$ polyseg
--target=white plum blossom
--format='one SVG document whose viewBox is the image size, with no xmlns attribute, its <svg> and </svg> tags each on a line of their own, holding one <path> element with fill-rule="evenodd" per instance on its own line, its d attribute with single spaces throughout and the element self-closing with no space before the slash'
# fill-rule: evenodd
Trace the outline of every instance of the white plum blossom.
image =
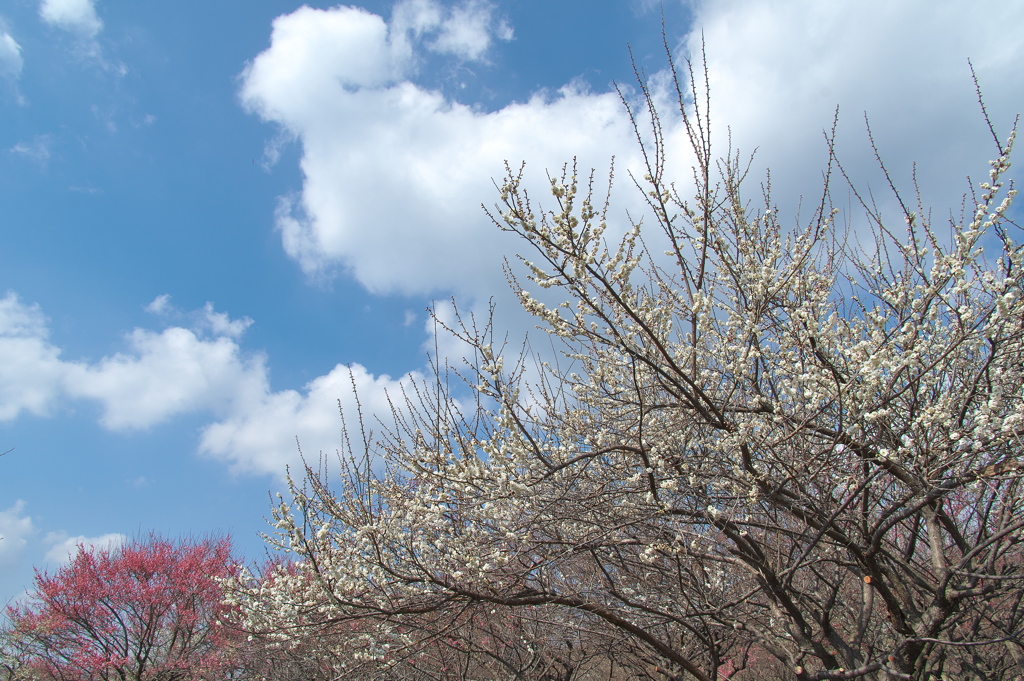
<svg viewBox="0 0 1024 681">
<path fill-rule="evenodd" d="M 366 445 L 387 465 L 371 469 L 362 441 L 350 442 L 339 479 L 310 470 L 274 508 L 274 545 L 302 561 L 233 583 L 246 628 L 283 645 L 306 646 L 299 623 L 332 635 L 340 660 L 396 678 L 413 678 L 440 635 L 477 666 L 484 657 L 510 665 L 552 659 L 556 632 L 577 631 L 582 645 L 558 651 L 615 650 L 624 658 L 651 661 L 668 678 L 712 680 L 752 660 L 770 660 L 792 678 L 969 678 L 1013 678 L 1019 675 L 1024 618 L 1014 600 L 1024 586 L 1024 362 L 1024 246 L 1010 212 L 1015 191 L 1005 179 L 1015 134 L 1010 134 L 961 220 L 934 226 L 923 211 L 884 216 L 863 204 L 873 225 L 871 249 L 856 245 L 831 201 L 833 158 L 812 213 L 801 226 L 785 226 L 767 194 L 759 210 L 743 194 L 744 169 L 735 156 L 714 162 L 704 126 L 706 110 L 683 109 L 698 164 L 691 189 L 664 176 L 664 144 L 653 109 L 634 117 L 649 166 L 643 183 L 650 212 L 616 246 L 604 240 L 613 213 L 593 179 L 580 179 L 572 165 L 551 181 L 551 211 L 530 203 L 521 174 L 511 173 L 500 189 L 496 225 L 522 238 L 526 276 L 512 281 L 520 300 L 565 353 L 558 363 L 502 350 L 491 325 L 464 318 L 449 329 L 475 353 L 465 368 L 444 372 L 410 390 L 395 408 L 397 429 Z M 701 92 L 682 93 L 680 102 L 703 101 Z M 454 388 L 459 375 L 476 400 Z"/>
</svg>

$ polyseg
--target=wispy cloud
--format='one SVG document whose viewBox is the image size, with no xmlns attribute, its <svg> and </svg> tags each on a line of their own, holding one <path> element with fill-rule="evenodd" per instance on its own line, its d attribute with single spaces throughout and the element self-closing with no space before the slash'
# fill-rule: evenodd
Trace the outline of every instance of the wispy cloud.
<svg viewBox="0 0 1024 681">
<path fill-rule="evenodd" d="M 210 334 L 215 337 L 240 338 L 252 324 L 253 320 L 247 317 L 233 319 L 226 313 L 216 311 L 212 302 L 208 302 L 199 310 L 187 311 L 181 310 L 172 303 L 171 295 L 161 294 L 143 308 L 148 312 L 168 319 L 187 320 L 193 329 Z"/>
<path fill-rule="evenodd" d="M 22 49 L 19 43 L 7 32 L 0 30 L 0 78 L 7 79 L 13 81 L 17 80 L 20 76 L 23 68 L 24 61 L 21 53 Z"/>
<path fill-rule="evenodd" d="M 95 8 L 95 0 L 42 0 L 39 11 L 40 18 L 46 23 L 52 26 L 90 40 L 94 39 L 103 28 L 103 24 L 97 15 Z"/>
<path fill-rule="evenodd" d="M 51 545 L 44 557 L 45 561 L 52 564 L 61 565 L 68 563 L 82 548 L 87 551 L 97 549 L 114 549 L 124 544 L 128 539 L 126 535 L 119 533 L 109 533 L 97 537 L 75 536 L 68 536 L 65 531 L 48 533 L 43 542 Z"/>
<path fill-rule="evenodd" d="M 30 142 L 19 142 L 9 149 L 9 153 L 28 159 L 42 167 L 47 166 L 52 154 L 51 149 L 54 142 L 53 136 L 48 134 L 35 136 Z"/>
<path fill-rule="evenodd" d="M 96 0 L 41 0 L 39 8 L 40 19 L 49 26 L 65 33 L 72 39 L 73 54 L 84 61 L 97 65 L 119 77 L 124 76 L 128 69 L 123 63 L 117 62 L 111 63 L 104 58 L 99 40 L 104 25 L 96 10 Z"/>
<path fill-rule="evenodd" d="M 159 315 L 163 315 L 168 314 L 171 309 L 171 296 L 168 294 L 160 294 L 144 308 L 148 312 Z"/>
<path fill-rule="evenodd" d="M 495 17 L 493 5 L 487 2 L 472 0 L 453 6 L 448 6 L 434 0 L 403 0 L 394 6 L 389 27 L 389 31 L 392 47 L 404 56 L 411 56 L 415 48 L 414 43 L 419 42 L 428 50 L 436 53 L 453 55 L 464 60 L 478 60 L 484 57 L 495 39 L 506 41 L 513 39 L 513 30 L 507 22 Z"/>
</svg>

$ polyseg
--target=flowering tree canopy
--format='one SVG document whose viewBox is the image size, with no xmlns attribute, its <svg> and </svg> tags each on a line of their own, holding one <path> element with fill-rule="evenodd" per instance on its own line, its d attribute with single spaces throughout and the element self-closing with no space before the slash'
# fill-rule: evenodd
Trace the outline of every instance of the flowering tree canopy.
<svg viewBox="0 0 1024 681">
<path fill-rule="evenodd" d="M 666 138 L 650 92 L 634 119 L 648 168 L 638 182 L 650 210 L 617 244 L 606 243 L 609 207 L 572 168 L 552 180 L 553 211 L 530 204 L 519 172 L 510 172 L 501 188 L 496 224 L 523 237 L 529 280 L 513 281 L 522 303 L 563 346 L 566 360 L 532 369 L 527 356 L 503 352 L 489 323 L 465 317 L 450 329 L 472 349 L 464 376 L 478 399 L 456 400 L 446 374 L 406 396 L 398 428 L 370 447 L 385 466 L 359 466 L 365 452 L 355 450 L 338 483 L 313 470 L 275 510 L 279 545 L 299 556 L 296 570 L 268 582 L 242 576 L 235 584 L 248 626 L 288 645 L 296 619 L 325 626 L 360 620 L 349 665 L 404 670 L 437 636 L 458 636 L 458 613 L 491 608 L 539 623 L 530 646 L 562 646 L 555 622 L 597 644 L 644 662 L 662 678 L 714 680 L 751 673 L 758 664 L 794 679 L 1012 679 L 1024 674 L 1024 488 L 1024 257 L 1019 226 L 1008 217 L 1015 191 L 1005 183 L 1014 136 L 999 140 L 988 175 L 959 218 L 939 225 L 892 186 L 897 215 L 885 215 L 870 201 L 840 229 L 829 186 L 842 161 L 830 155 L 824 189 L 803 223 L 787 227 L 766 190 L 758 209 L 743 194 L 744 167 L 736 156 L 712 157 L 705 106 L 692 81 L 689 89 L 676 85 L 678 109 L 697 160 L 691 190 L 666 176 Z"/>
<path fill-rule="evenodd" d="M 224 608 L 218 579 L 230 576 L 233 563 L 230 539 L 171 541 L 152 537 L 115 548 L 89 549 L 82 546 L 70 562 L 52 574 L 38 571 L 29 601 L 9 608 L 8 648 L 16 651 L 24 667 L 40 679 L 77 680 L 83 679 L 128 680 L 223 679 L 232 666 L 225 631 L 216 622 Z"/>
</svg>

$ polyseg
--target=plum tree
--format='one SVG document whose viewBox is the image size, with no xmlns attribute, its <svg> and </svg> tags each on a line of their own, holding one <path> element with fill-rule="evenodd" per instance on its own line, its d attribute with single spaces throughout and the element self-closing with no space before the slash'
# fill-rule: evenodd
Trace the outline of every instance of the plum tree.
<svg viewBox="0 0 1024 681">
<path fill-rule="evenodd" d="M 70 562 L 52 573 L 36 572 L 34 588 L 26 602 L 8 607 L 9 626 L 5 644 L 18 663 L 20 678 L 67 680 L 89 679 L 146 681 L 150 680 L 223 679 L 233 667 L 230 630 L 217 625 L 224 608 L 219 579 L 228 577 L 234 568 L 231 544 L 228 538 L 172 541 L 153 536 L 112 548 L 80 548 Z"/>
<path fill-rule="evenodd" d="M 297 555 L 300 579 L 280 579 L 268 588 L 243 576 L 236 584 L 249 627 L 288 636 L 285 618 L 298 611 L 311 623 L 361 622 L 361 659 L 388 670 L 424 647 L 423 618 L 485 606 L 539 622 L 564 622 L 594 645 L 628 654 L 666 678 L 713 680 L 771 669 L 794 679 L 1011 679 L 1024 673 L 1024 557 L 1020 546 L 1024 524 L 1024 277 L 1020 229 L 1009 214 L 1015 191 L 1006 179 L 1017 124 L 1004 142 L 993 134 L 997 157 L 960 218 L 940 226 L 893 189 L 898 215 L 885 215 L 866 200 L 859 241 L 838 225 L 829 180 L 842 169 L 831 144 L 825 184 L 811 217 L 787 227 L 766 191 L 757 208 L 743 194 L 745 167 L 737 156 L 713 157 L 702 89 L 691 75 L 688 88 L 675 81 L 679 116 L 695 153 L 694 185 L 685 192 L 666 175 L 668 147 L 654 96 L 641 81 L 644 107 L 631 111 L 647 168 L 636 180 L 650 209 L 617 244 L 605 241 L 609 207 L 571 165 L 551 182 L 553 211 L 532 205 L 519 170 L 507 173 L 494 221 L 523 239 L 529 279 L 512 279 L 522 304 L 563 347 L 572 374 L 552 363 L 528 381 L 527 356 L 503 351 L 489 322 L 458 321 L 449 329 L 472 349 L 465 377 L 478 399 L 456 400 L 446 375 L 406 395 L 396 430 L 384 434 L 368 454 L 349 445 L 352 464 L 334 483 L 313 468 L 275 510 L 278 545 Z M 356 465 L 366 454 L 385 462 L 376 468 Z"/>
</svg>

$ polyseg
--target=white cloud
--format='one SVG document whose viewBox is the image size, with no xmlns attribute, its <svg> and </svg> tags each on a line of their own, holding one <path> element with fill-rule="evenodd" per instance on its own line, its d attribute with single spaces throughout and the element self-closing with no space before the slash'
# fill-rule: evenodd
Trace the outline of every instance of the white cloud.
<svg viewBox="0 0 1024 681">
<path fill-rule="evenodd" d="M 476 5 L 472 4 L 466 7 L 456 8 L 450 17 L 442 23 L 438 37 L 431 45 L 431 49 L 441 53 L 449 53 L 468 59 L 479 59 L 489 49 L 491 41 L 490 18 L 489 14 L 478 10 Z"/>
<path fill-rule="evenodd" d="M 252 324 L 253 320 L 247 317 L 232 319 L 225 313 L 217 312 L 211 302 L 207 302 L 202 309 L 189 312 L 184 312 L 171 303 L 171 295 L 163 294 L 158 296 L 144 308 L 148 312 L 163 317 L 188 319 L 192 322 L 191 327 L 197 330 L 207 332 L 215 336 L 239 339 Z"/>
<path fill-rule="evenodd" d="M 62 565 L 68 563 L 81 549 L 90 550 L 101 550 L 117 548 L 125 543 L 128 539 L 126 535 L 119 533 L 109 533 L 96 537 L 76 536 L 68 537 L 65 531 L 48 533 L 43 542 L 52 544 L 44 556 L 45 561 L 52 564 Z"/>
<path fill-rule="evenodd" d="M 356 7 L 340 7 L 327 11 L 303 6 L 291 14 L 278 17 L 273 24 L 272 47 L 274 58 L 258 57 L 246 71 L 244 88 L 273 92 L 277 97 L 260 102 L 252 101 L 248 104 L 266 111 L 267 115 L 285 119 L 299 130 L 311 123 L 303 114 L 322 118 L 330 108 L 335 90 L 377 86 L 389 83 L 402 71 L 401 58 L 394 56 L 387 40 L 387 26 L 380 17 Z M 243 95 L 248 101 L 254 98 Z"/>
<path fill-rule="evenodd" d="M 374 416 L 388 423 L 392 405 L 401 406 L 404 401 L 403 387 L 424 378 L 414 371 L 396 380 L 384 375 L 375 377 L 358 364 L 347 367 L 338 364 L 330 373 L 310 381 L 301 391 L 289 390 L 274 392 L 251 393 L 248 402 L 239 406 L 230 417 L 204 428 L 200 448 L 209 455 L 228 461 L 235 470 L 281 475 L 285 464 L 299 464 L 297 437 L 307 461 L 315 466 L 321 453 L 332 455 L 342 448 L 343 421 L 338 409 L 343 410 L 353 444 L 358 448 L 361 439 L 358 417 L 360 411 L 366 418 L 366 429 L 379 433 L 381 428 Z"/>
<path fill-rule="evenodd" d="M 215 312 L 212 303 L 207 302 L 202 310 L 202 326 L 209 329 L 212 335 L 238 339 L 254 321 L 247 317 L 232 319 L 225 313 Z"/>
<path fill-rule="evenodd" d="M 49 343 L 45 317 L 37 306 L 22 305 L 15 294 L 8 292 L 0 301 L 0 421 L 10 421 L 25 411 L 41 416 L 47 415 L 61 393 L 63 377 L 67 366 L 60 358 L 60 350 Z"/>
<path fill-rule="evenodd" d="M 441 4 L 433 0 L 404 0 L 395 4 L 392 10 L 391 31 L 394 35 L 392 42 L 407 41 L 409 37 L 418 38 L 428 31 L 434 31 L 442 24 L 443 14 L 443 8 Z M 411 54 L 412 48 L 411 44 L 403 42 L 400 49 L 407 54 Z"/>
<path fill-rule="evenodd" d="M 465 57 L 476 55 L 499 30 L 481 3 L 450 10 L 431 0 L 407 0 L 397 5 L 388 26 L 382 18 L 354 8 L 302 9 L 275 20 L 270 46 L 244 71 L 241 98 L 246 106 L 302 143 L 302 193 L 282 198 L 276 215 L 285 250 L 309 273 L 329 272 L 339 264 L 373 292 L 418 292 L 445 289 L 487 295 L 501 289 L 500 258 L 519 248 L 487 222 L 478 206 L 496 199 L 492 178 L 501 179 L 503 160 L 527 160 L 533 180 L 578 155 L 581 167 L 605 167 L 610 156 L 617 155 L 619 188 L 614 208 L 635 207 L 639 200 L 622 170 L 636 166 L 636 148 L 622 106 L 614 92 L 592 93 L 572 86 L 488 113 L 453 101 L 413 83 L 417 49 L 448 50 Z M 724 155 L 727 125 L 742 153 L 759 149 L 747 195 L 758 199 L 760 170 L 771 165 L 773 185 L 782 208 L 794 214 L 801 197 L 815 201 L 827 155 L 822 135 L 837 105 L 841 107 L 839 152 L 854 178 L 881 189 L 863 128 L 863 112 L 868 111 L 879 147 L 897 178 L 909 185 L 911 162 L 916 159 L 926 198 L 938 200 L 937 217 L 959 202 L 965 173 L 983 174 L 993 148 L 977 108 L 966 58 L 977 67 L 996 124 L 1005 132 L 1024 94 L 1024 5 L 1003 3 L 985 21 L 1000 31 L 977 30 L 974 6 L 962 0 L 917 0 L 820 3 L 816 0 L 726 0 L 694 3 L 695 25 L 677 54 L 698 54 L 702 34 L 708 49 L 714 123 L 720 152 Z M 674 175 L 686 183 L 689 151 L 677 122 L 663 118 Z M 662 91 L 667 83 L 662 75 L 652 80 Z"/>
<path fill-rule="evenodd" d="M 141 430 L 185 413 L 206 413 L 213 421 L 201 432 L 200 451 L 229 463 L 237 471 L 282 475 L 287 463 L 298 463 L 296 436 L 313 461 L 321 451 L 329 453 L 341 446 L 342 421 L 339 412 L 339 401 L 357 434 L 360 409 L 371 429 L 376 426 L 375 415 L 385 419 L 391 412 L 389 397 L 403 402 L 402 388 L 423 377 L 414 371 L 397 379 L 372 375 L 361 366 L 339 366 L 298 390 L 271 391 L 264 355 L 242 351 L 237 338 L 252 321 L 216 312 L 211 304 L 190 314 L 175 310 L 166 296 L 160 296 L 146 308 L 162 314 L 179 314 L 193 319 L 195 328 L 173 326 L 160 332 L 137 328 L 127 336 L 128 349 L 93 362 L 61 360 L 61 350 L 49 342 L 46 319 L 37 306 L 24 305 L 11 292 L 0 301 L 0 420 L 13 420 L 24 410 L 44 417 L 57 405 L 81 399 L 95 402 L 102 408 L 100 424 L 111 431 Z M 55 552 L 60 553 L 81 539 L 51 536 Z M 0 517 L 0 531 L 21 511 L 20 506 Z M 145 485 L 144 477 L 132 484 Z M 0 544 L 0 562 L 5 547 Z"/>
<path fill-rule="evenodd" d="M 281 198 L 276 216 L 285 249 L 309 273 L 327 273 L 340 265 L 372 292 L 427 292 L 447 288 L 475 298 L 466 309 L 484 312 L 481 300 L 506 289 L 499 263 L 521 246 L 489 224 L 479 207 L 498 198 L 491 179 L 503 176 L 502 161 L 527 161 L 532 198 L 545 202 L 543 174 L 578 156 L 580 168 L 604 167 L 615 154 L 619 189 L 613 198 L 614 220 L 640 202 L 624 170 L 637 167 L 637 151 L 627 116 L 617 95 L 570 85 L 491 112 L 461 104 L 414 83 L 423 50 L 463 59 L 484 59 L 495 38 L 511 39 L 511 28 L 495 20 L 490 5 L 467 3 L 452 9 L 432 0 L 405 0 L 396 5 L 389 22 L 364 10 L 342 7 L 326 10 L 303 8 L 274 20 L 270 47 L 253 60 L 242 75 L 241 100 L 248 109 L 281 128 L 274 149 L 286 138 L 302 143 L 302 192 Z M 761 169 L 771 165 L 774 197 L 788 215 L 817 198 L 828 153 L 822 135 L 840 105 L 839 153 L 851 176 L 883 195 L 863 126 L 863 111 L 868 113 L 879 148 L 898 181 L 908 185 L 914 159 L 926 198 L 938 201 L 936 220 L 959 203 L 965 173 L 984 174 L 993 150 L 975 100 L 966 59 L 976 66 L 996 126 L 1005 132 L 1013 113 L 1024 108 L 1024 6 L 1005 2 L 984 19 L 999 31 L 977 30 L 977 8 L 963 0 L 838 1 L 798 0 L 698 0 L 692 3 L 694 25 L 675 53 L 699 58 L 702 35 L 707 48 L 715 138 L 723 155 L 728 135 L 743 154 L 759 149 L 746 194 L 757 201 Z M 298 391 L 264 392 L 252 404 L 204 430 L 202 449 L 244 467 L 271 470 L 297 431 L 310 434 L 303 444 L 308 454 L 337 447 L 339 422 L 325 399 L 347 396 L 347 373 L 340 367 Z M 666 101 L 662 121 L 669 151 L 669 174 L 685 186 L 691 157 L 680 125 L 671 116 L 666 73 L 652 77 L 655 98 Z M 374 378 L 355 367 L 369 394 L 383 395 L 387 377 Z M 461 345 L 444 336 L 438 340 L 441 356 L 459 356 Z M 844 199 L 844 187 L 835 183 L 837 201 Z M 387 413 L 386 401 L 376 404 L 376 413 Z M 442 303 L 440 313 L 450 319 L 450 308 Z M 500 322 L 512 318 L 499 306 Z"/>
<path fill-rule="evenodd" d="M 506 42 L 514 37 L 511 27 L 503 21 L 495 19 L 492 4 L 485 2 L 470 0 L 454 7 L 447 7 L 434 0 L 404 0 L 393 7 L 390 29 L 393 44 L 402 54 L 411 55 L 413 48 L 409 39 L 422 40 L 427 49 L 436 53 L 453 55 L 465 60 L 481 60 L 491 46 L 493 36 Z"/>
<path fill-rule="evenodd" d="M 9 149 L 10 153 L 18 155 L 28 159 L 34 162 L 40 166 L 46 166 L 51 156 L 51 147 L 53 143 L 53 135 L 44 134 L 35 136 L 31 142 L 19 142 Z"/>
<path fill-rule="evenodd" d="M 4 511 L 0 511 L 0 567 L 10 568 L 19 562 L 28 543 L 28 538 L 35 534 L 37 530 L 30 516 L 23 514 L 25 502 L 19 499 L 14 505 Z"/>
<path fill-rule="evenodd" d="M 158 315 L 165 315 L 170 309 L 171 296 L 168 294 L 160 294 L 151 302 L 144 309 L 148 312 Z"/>
<path fill-rule="evenodd" d="M 50 343 L 46 319 L 37 306 L 22 304 L 14 293 L 8 293 L 0 302 L 0 420 L 14 420 L 23 410 L 43 417 L 64 399 L 91 399 L 103 406 L 102 425 L 111 430 L 145 429 L 179 414 L 203 410 L 225 414 L 242 394 L 266 392 L 266 370 L 263 355 L 243 353 L 235 341 L 251 320 L 233 320 L 207 305 L 197 316 L 196 328 L 171 327 L 159 332 L 137 328 L 127 336 L 129 352 L 115 354 L 93 363 L 63 361 L 60 349 Z M 212 331 L 212 338 L 205 335 L 204 330 Z"/>
<path fill-rule="evenodd" d="M 42 0 L 39 12 L 41 19 L 48 24 L 88 39 L 94 38 L 101 30 L 103 26 L 95 11 L 95 0 Z"/>
<path fill-rule="evenodd" d="M 808 0 L 719 0 L 698 3 L 694 29 L 684 43 L 684 51 L 699 56 L 701 40 L 706 43 L 714 119 L 721 134 L 730 125 L 734 141 L 746 154 L 758 147 L 754 170 L 771 165 L 773 186 L 779 190 L 780 207 L 790 208 L 800 194 L 813 201 L 827 157 L 822 130 L 830 127 L 836 107 L 840 109 L 839 157 L 859 182 L 871 181 L 876 197 L 886 196 L 863 126 L 865 111 L 884 160 L 894 176 L 911 193 L 911 166 L 915 160 L 926 200 L 935 202 L 937 220 L 959 205 L 967 172 L 980 181 L 995 150 L 977 104 L 967 59 L 976 67 L 996 128 L 1005 136 L 1015 114 L 1024 108 L 1024 4 L 1003 3 L 980 14 L 976 5 L 962 0 L 882 0 L 823 2 Z M 999 30 L 979 30 L 977 21 Z"/>
<path fill-rule="evenodd" d="M 484 4 L 465 4 L 453 10 L 428 0 L 399 3 L 390 21 L 351 6 L 318 11 L 307 6 L 275 20 L 270 45 L 244 72 L 240 97 L 246 106 L 302 144 L 302 193 L 281 200 L 277 221 L 286 250 L 310 273 L 345 267 L 370 290 L 415 292 L 451 288 L 483 298 L 505 289 L 500 259 L 521 245 L 489 224 L 478 205 L 498 198 L 490 178 L 501 178 L 504 160 L 529 162 L 528 174 L 543 202 L 544 168 L 556 170 L 576 155 L 581 168 L 605 167 L 611 154 L 618 155 L 618 211 L 639 201 L 623 170 L 637 163 L 632 131 L 617 95 L 571 86 L 490 112 L 463 105 L 414 84 L 418 50 L 431 50 L 462 59 L 483 58 L 493 38 L 504 31 Z M 754 169 L 773 165 L 773 184 L 784 209 L 816 193 L 826 155 L 820 129 L 829 126 L 836 103 L 843 109 L 840 152 L 854 176 L 872 178 L 870 150 L 865 151 L 860 112 L 868 110 L 879 146 L 897 176 L 907 177 L 911 159 L 918 159 L 924 187 L 950 204 L 959 200 L 964 172 L 982 172 L 992 149 L 975 104 L 965 58 L 977 66 L 996 124 L 1005 127 L 1007 112 L 1022 108 L 1023 83 L 1020 69 L 1024 8 L 996 7 L 999 40 L 972 28 L 963 2 L 821 3 L 808 0 L 723 0 L 694 5 L 698 23 L 683 47 L 694 52 L 703 30 L 708 50 L 715 128 L 723 139 L 728 124 L 741 151 L 761 147 Z M 387 395 L 394 397 L 419 374 L 374 377 L 361 366 L 338 367 L 297 390 L 272 391 L 264 357 L 243 351 L 238 340 L 252 320 L 231 318 L 208 305 L 188 313 L 175 310 L 167 297 L 158 297 L 146 309 L 163 316 L 179 315 L 188 321 L 161 331 L 138 329 L 128 336 L 126 351 L 92 362 L 65 362 L 49 339 L 42 312 L 10 295 L 0 301 L 0 420 L 11 420 L 23 412 L 45 415 L 62 399 L 89 399 L 103 407 L 102 424 L 111 429 L 144 428 L 182 413 L 200 411 L 213 415 L 201 434 L 200 450 L 243 471 L 280 473 L 283 463 L 296 461 L 295 436 L 310 459 L 341 446 L 340 398 L 354 436 L 357 407 L 350 388 L 354 379 L 366 419 L 391 413 Z M 664 119 L 675 175 L 685 182 L 686 147 L 677 125 Z M 459 356 L 459 344 L 441 338 L 441 356 Z"/>
<path fill-rule="evenodd" d="M 613 154 L 618 154 L 620 170 L 635 156 L 632 133 L 616 93 L 593 94 L 568 86 L 555 93 L 539 93 L 530 99 L 488 114 L 408 82 L 413 56 L 389 41 L 389 36 L 416 34 L 417 27 L 446 26 L 431 45 L 440 50 L 439 40 L 448 40 L 466 55 L 477 54 L 468 26 L 482 26 L 469 18 L 481 5 L 465 5 L 465 18 L 457 10 L 446 16 L 434 2 L 409 2 L 398 6 L 390 33 L 382 18 L 349 7 L 322 11 L 304 8 L 275 20 L 270 48 L 255 58 L 243 75 L 242 102 L 264 119 L 279 124 L 302 143 L 305 180 L 301 195 L 282 198 L 276 217 L 286 251 L 311 274 L 342 265 L 370 290 L 413 292 L 448 289 L 490 292 L 502 286 L 501 259 L 516 243 L 491 225 L 479 206 L 497 199 L 492 179 L 501 181 L 506 158 L 515 164 L 524 158 L 532 165 L 529 175 L 543 192 L 545 168 L 556 170 L 577 155 L 582 168 L 606 168 Z"/>
<path fill-rule="evenodd" d="M 180 414 L 203 410 L 222 411 L 243 392 L 262 389 L 267 379 L 263 356 L 257 355 L 244 357 L 238 345 L 229 337 L 202 338 L 190 329 L 172 327 L 160 333 L 136 328 L 128 338 L 131 351 L 126 354 L 118 353 L 93 365 L 75 364 L 68 366 L 64 382 L 70 397 L 95 399 L 104 407 L 101 424 L 112 431 L 146 428 Z"/>
<path fill-rule="evenodd" d="M 0 30 L 0 78 L 15 80 L 20 76 L 23 66 L 23 59 L 21 53 L 22 49 L 18 42 L 8 33 Z"/>
</svg>

